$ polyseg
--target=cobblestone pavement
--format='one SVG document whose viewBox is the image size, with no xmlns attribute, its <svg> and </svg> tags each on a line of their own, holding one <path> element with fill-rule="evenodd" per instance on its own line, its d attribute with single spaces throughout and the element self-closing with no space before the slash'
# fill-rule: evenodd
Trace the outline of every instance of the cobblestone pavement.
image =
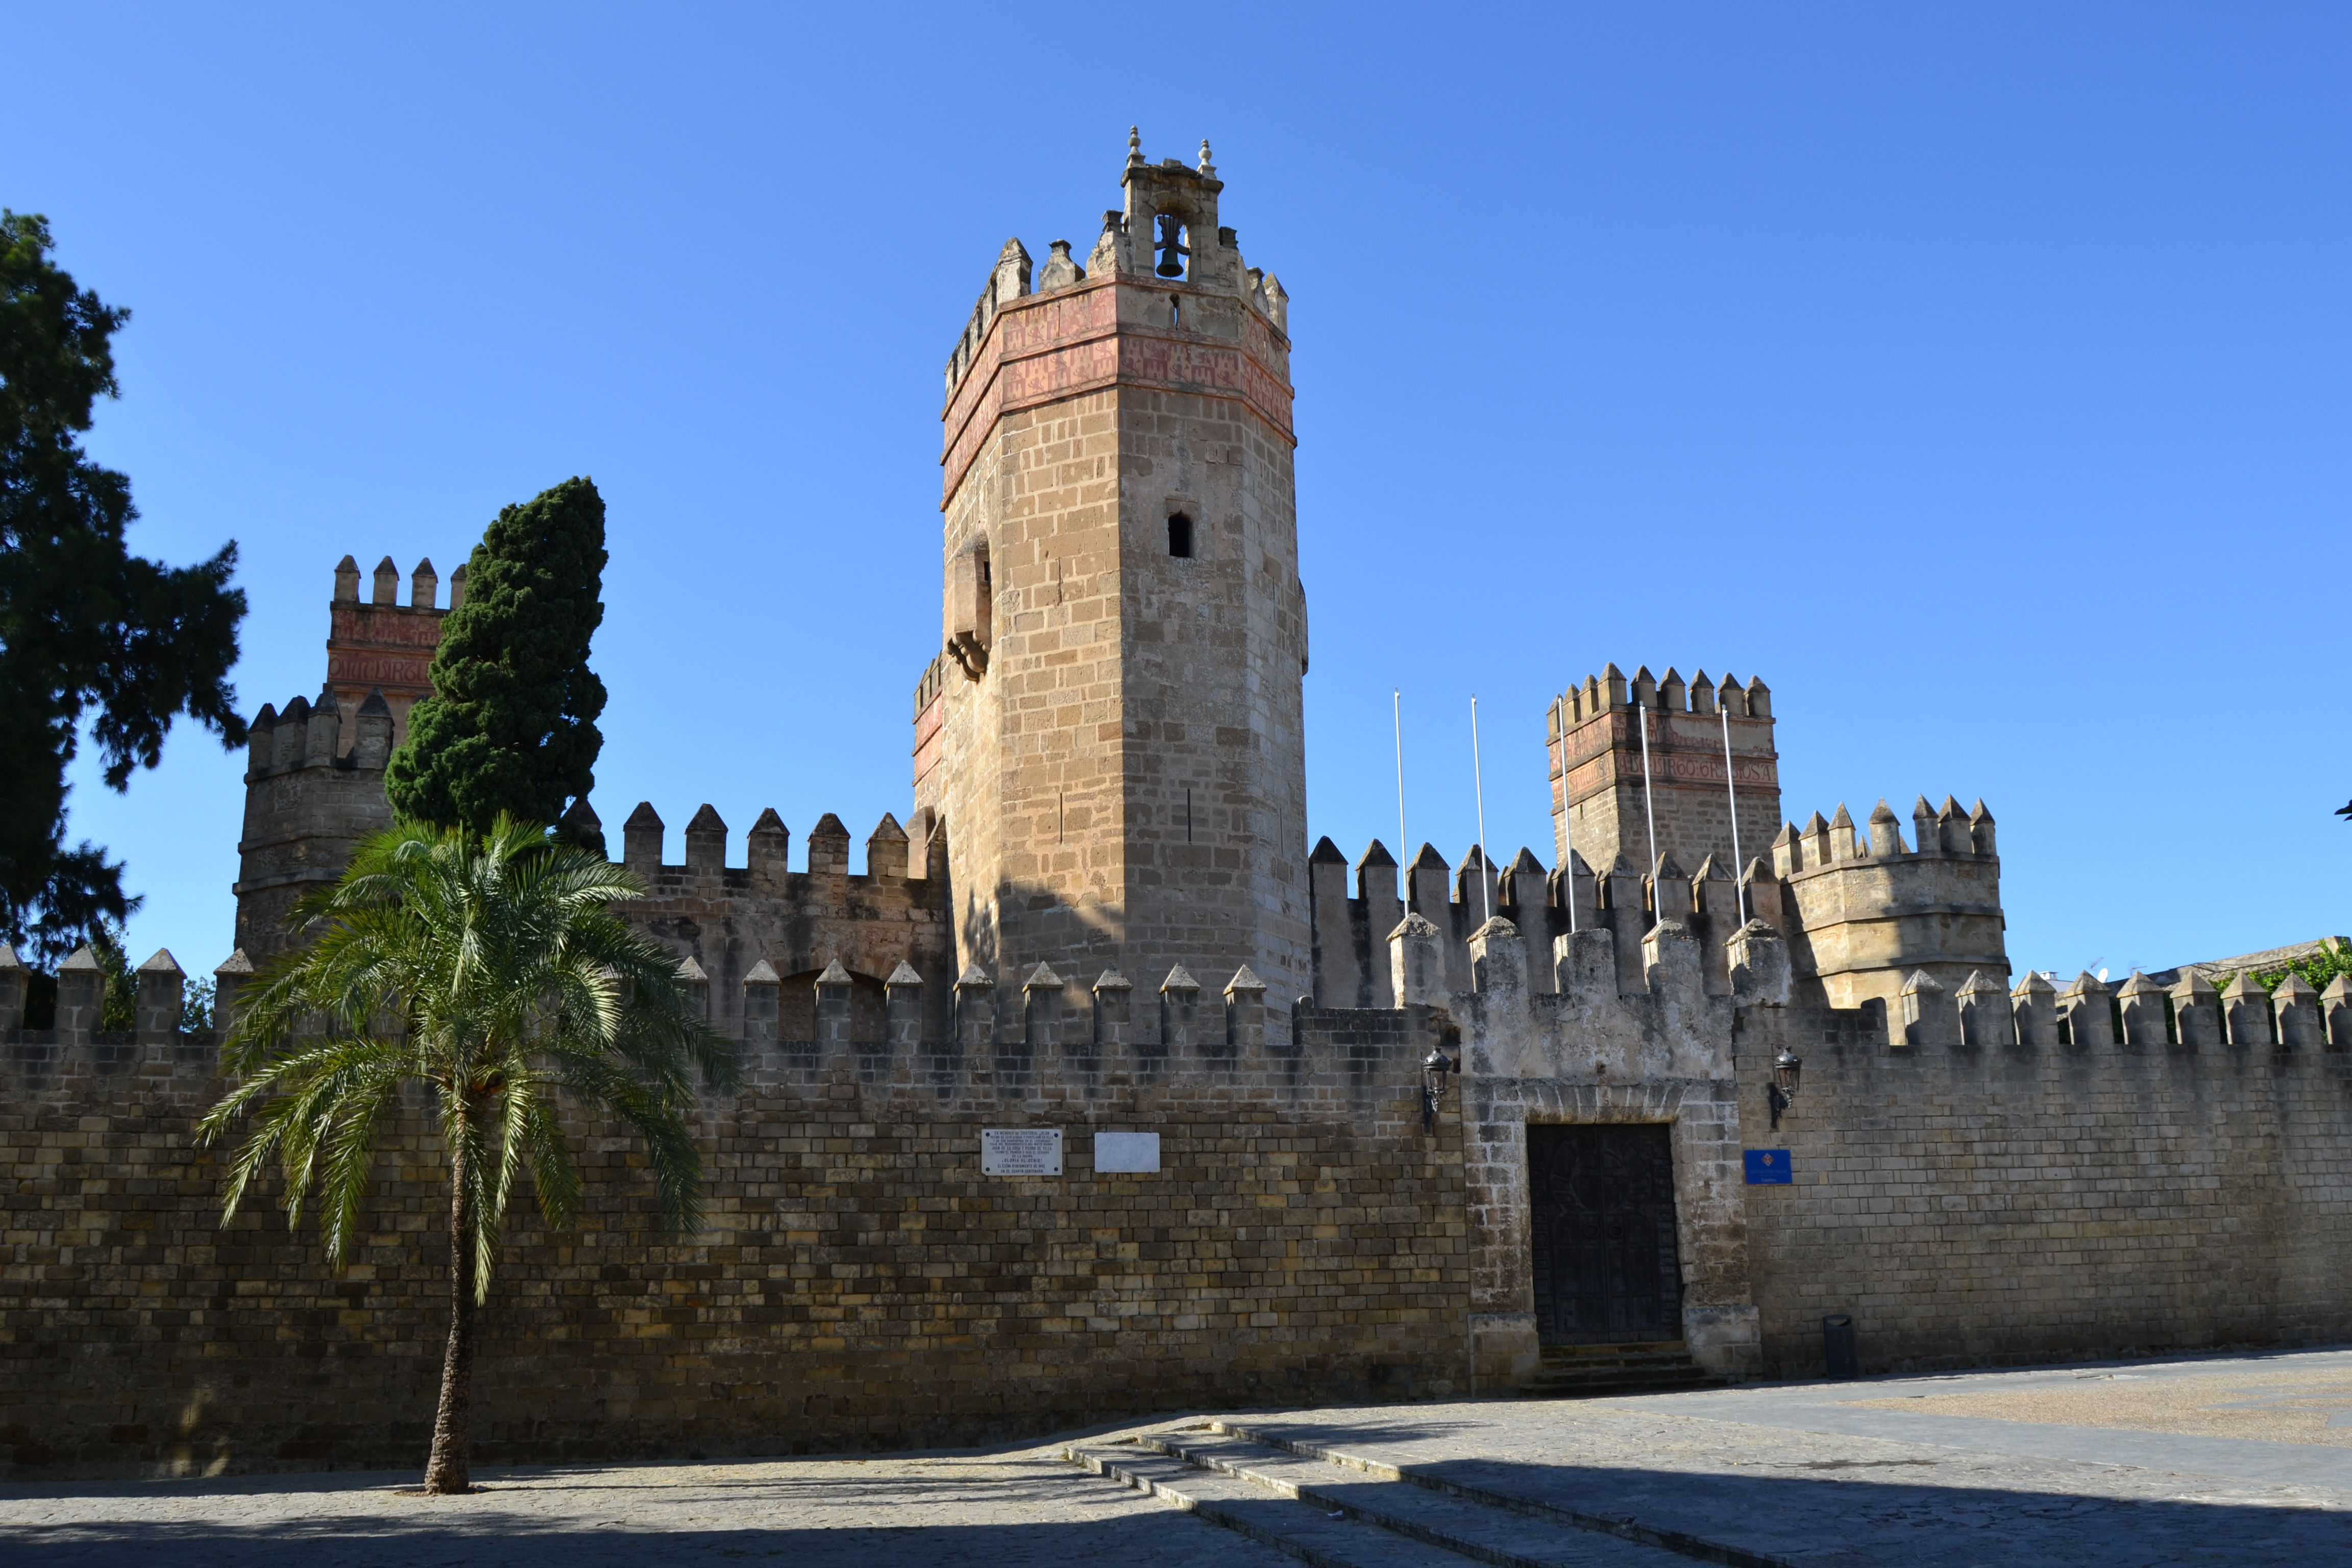
<svg viewBox="0 0 2352 1568">
<path fill-rule="evenodd" d="M 1094 1562 L 1130 1568 L 1202 1568 L 1228 1563 L 1275 1568 L 1288 1558 L 1133 1491 L 1086 1478 L 1059 1460 L 1057 1448 L 1034 1454 L 919 1458 L 855 1458 L 477 1473 L 489 1489 L 460 1499 L 401 1495 L 415 1475 L 362 1474 L 0 1489 L 0 1560 L 161 1568 L 467 1564 L 565 1568 L 647 1568 L 651 1564 L 775 1561 L 802 1568 L 916 1564 L 922 1568 L 996 1568 Z"/>
<path fill-rule="evenodd" d="M 612 1565 L 772 1559 L 820 1568 L 854 1564 L 987 1565 L 1105 1561 L 1122 1568 L 1315 1562 L 1339 1568 L 1390 1568 L 1472 1562 L 1664 1565 L 1694 1558 L 1798 1565 L 2352 1563 L 2352 1351 L 1737 1389 L 1589 1401 L 1509 1401 L 1299 1412 L 1201 1413 L 1122 1432 L 1002 1452 L 496 1472 L 476 1498 L 426 1499 L 396 1491 L 415 1476 L 345 1475 L 0 1487 L 0 1557 L 9 1561 L 269 1568 L 279 1563 Z"/>
<path fill-rule="evenodd" d="M 1895 1399 L 1864 1402 L 1868 1406 L 1926 1415 L 1952 1415 L 2034 1423 L 2352 1447 L 2352 1363 L 2331 1373 L 2306 1368 L 2203 1373 L 2196 1367 L 2116 1371 L 1973 1393 L 1916 1393 Z"/>
<path fill-rule="evenodd" d="M 2352 1352 L 2334 1352 L 1797 1385 L 1780 1384 L 1613 1400 L 1503 1403 L 1232 1416 L 1225 1429 L 1512 1499 L 1626 1519 L 1772 1560 L 1810 1564 L 2153 1563 L 2352 1563 L 2352 1448 L 2309 1441 L 2312 1408 L 2332 1411 L 2352 1373 Z M 2216 1412 L 2231 1435 L 2210 1436 Z M 2238 1421 L 2242 1402 L 2261 1419 Z"/>
</svg>

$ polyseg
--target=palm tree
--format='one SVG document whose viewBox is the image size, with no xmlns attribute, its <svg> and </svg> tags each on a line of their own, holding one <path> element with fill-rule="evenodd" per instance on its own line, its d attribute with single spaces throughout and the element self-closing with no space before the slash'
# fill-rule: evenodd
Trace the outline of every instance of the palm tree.
<svg viewBox="0 0 2352 1568">
<path fill-rule="evenodd" d="M 684 1117 L 694 1095 L 689 1065 L 710 1088 L 731 1091 L 738 1079 L 733 1048 L 707 1026 L 670 954 L 611 912 L 611 903 L 643 890 L 622 868 L 501 815 L 487 837 L 405 824 L 362 842 L 340 880 L 300 901 L 289 919 L 317 934 L 266 969 L 226 1043 L 223 1066 L 236 1081 L 200 1123 L 200 1141 L 213 1142 L 250 1112 L 252 1122 L 232 1161 L 225 1220 L 274 1157 L 283 1170 L 290 1228 L 316 1181 L 326 1256 L 340 1269 L 354 1242 L 381 1134 L 395 1115 L 404 1084 L 432 1085 L 448 1166 L 451 1318 L 425 1491 L 468 1492 L 469 1403 L 477 1308 L 485 1303 L 501 1223 L 518 1176 L 527 1168 L 549 1226 L 567 1228 L 577 1212 L 582 1179 L 558 1116 L 562 1098 L 632 1127 L 646 1143 L 665 1222 L 682 1234 L 698 1228 L 701 1167 Z"/>
</svg>

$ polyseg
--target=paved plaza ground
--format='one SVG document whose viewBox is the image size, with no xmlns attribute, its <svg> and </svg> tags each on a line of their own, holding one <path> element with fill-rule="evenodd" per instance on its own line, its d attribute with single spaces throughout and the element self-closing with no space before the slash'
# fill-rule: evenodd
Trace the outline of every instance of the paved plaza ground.
<svg viewBox="0 0 2352 1568">
<path fill-rule="evenodd" d="M 0 1555 L 12 1562 L 198 1565 L 513 1563 L 570 1568 L 765 1559 L 813 1567 L 906 1563 L 935 1568 L 1096 1562 L 1130 1568 L 1310 1562 L 1339 1568 L 1443 1568 L 1475 1562 L 1661 1568 L 1690 1563 L 1839 1564 L 2352 1564 L 2352 1350 L 1748 1388 L 1584 1401 L 1516 1401 L 1282 1412 L 1212 1412 L 998 1452 L 496 1471 L 479 1496 L 437 1500 L 400 1493 L 415 1475 L 346 1474 L 0 1487 Z"/>
</svg>

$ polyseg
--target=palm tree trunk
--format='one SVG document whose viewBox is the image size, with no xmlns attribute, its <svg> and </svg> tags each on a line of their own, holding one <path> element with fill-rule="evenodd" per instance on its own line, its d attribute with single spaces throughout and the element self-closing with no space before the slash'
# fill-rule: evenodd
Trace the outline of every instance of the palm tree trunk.
<svg viewBox="0 0 2352 1568">
<path fill-rule="evenodd" d="M 452 1196 L 450 1216 L 450 1323 L 433 1438 L 423 1490 L 429 1495 L 470 1492 L 470 1387 L 475 1345 L 475 1255 L 469 1223 L 467 1118 L 462 1108 L 452 1121 Z"/>
</svg>

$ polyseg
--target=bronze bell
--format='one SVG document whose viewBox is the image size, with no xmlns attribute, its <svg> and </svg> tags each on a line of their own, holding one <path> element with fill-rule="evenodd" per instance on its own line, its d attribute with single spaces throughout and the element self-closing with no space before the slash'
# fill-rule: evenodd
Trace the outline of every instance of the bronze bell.
<svg viewBox="0 0 2352 1568">
<path fill-rule="evenodd" d="M 1173 214 L 1160 214 L 1157 219 L 1160 229 L 1160 237 L 1157 247 L 1161 258 L 1156 271 L 1159 276 L 1174 279 L 1182 278 L 1185 268 L 1181 258 L 1190 255 L 1188 247 L 1180 243 L 1182 227 L 1181 220 Z"/>
</svg>

